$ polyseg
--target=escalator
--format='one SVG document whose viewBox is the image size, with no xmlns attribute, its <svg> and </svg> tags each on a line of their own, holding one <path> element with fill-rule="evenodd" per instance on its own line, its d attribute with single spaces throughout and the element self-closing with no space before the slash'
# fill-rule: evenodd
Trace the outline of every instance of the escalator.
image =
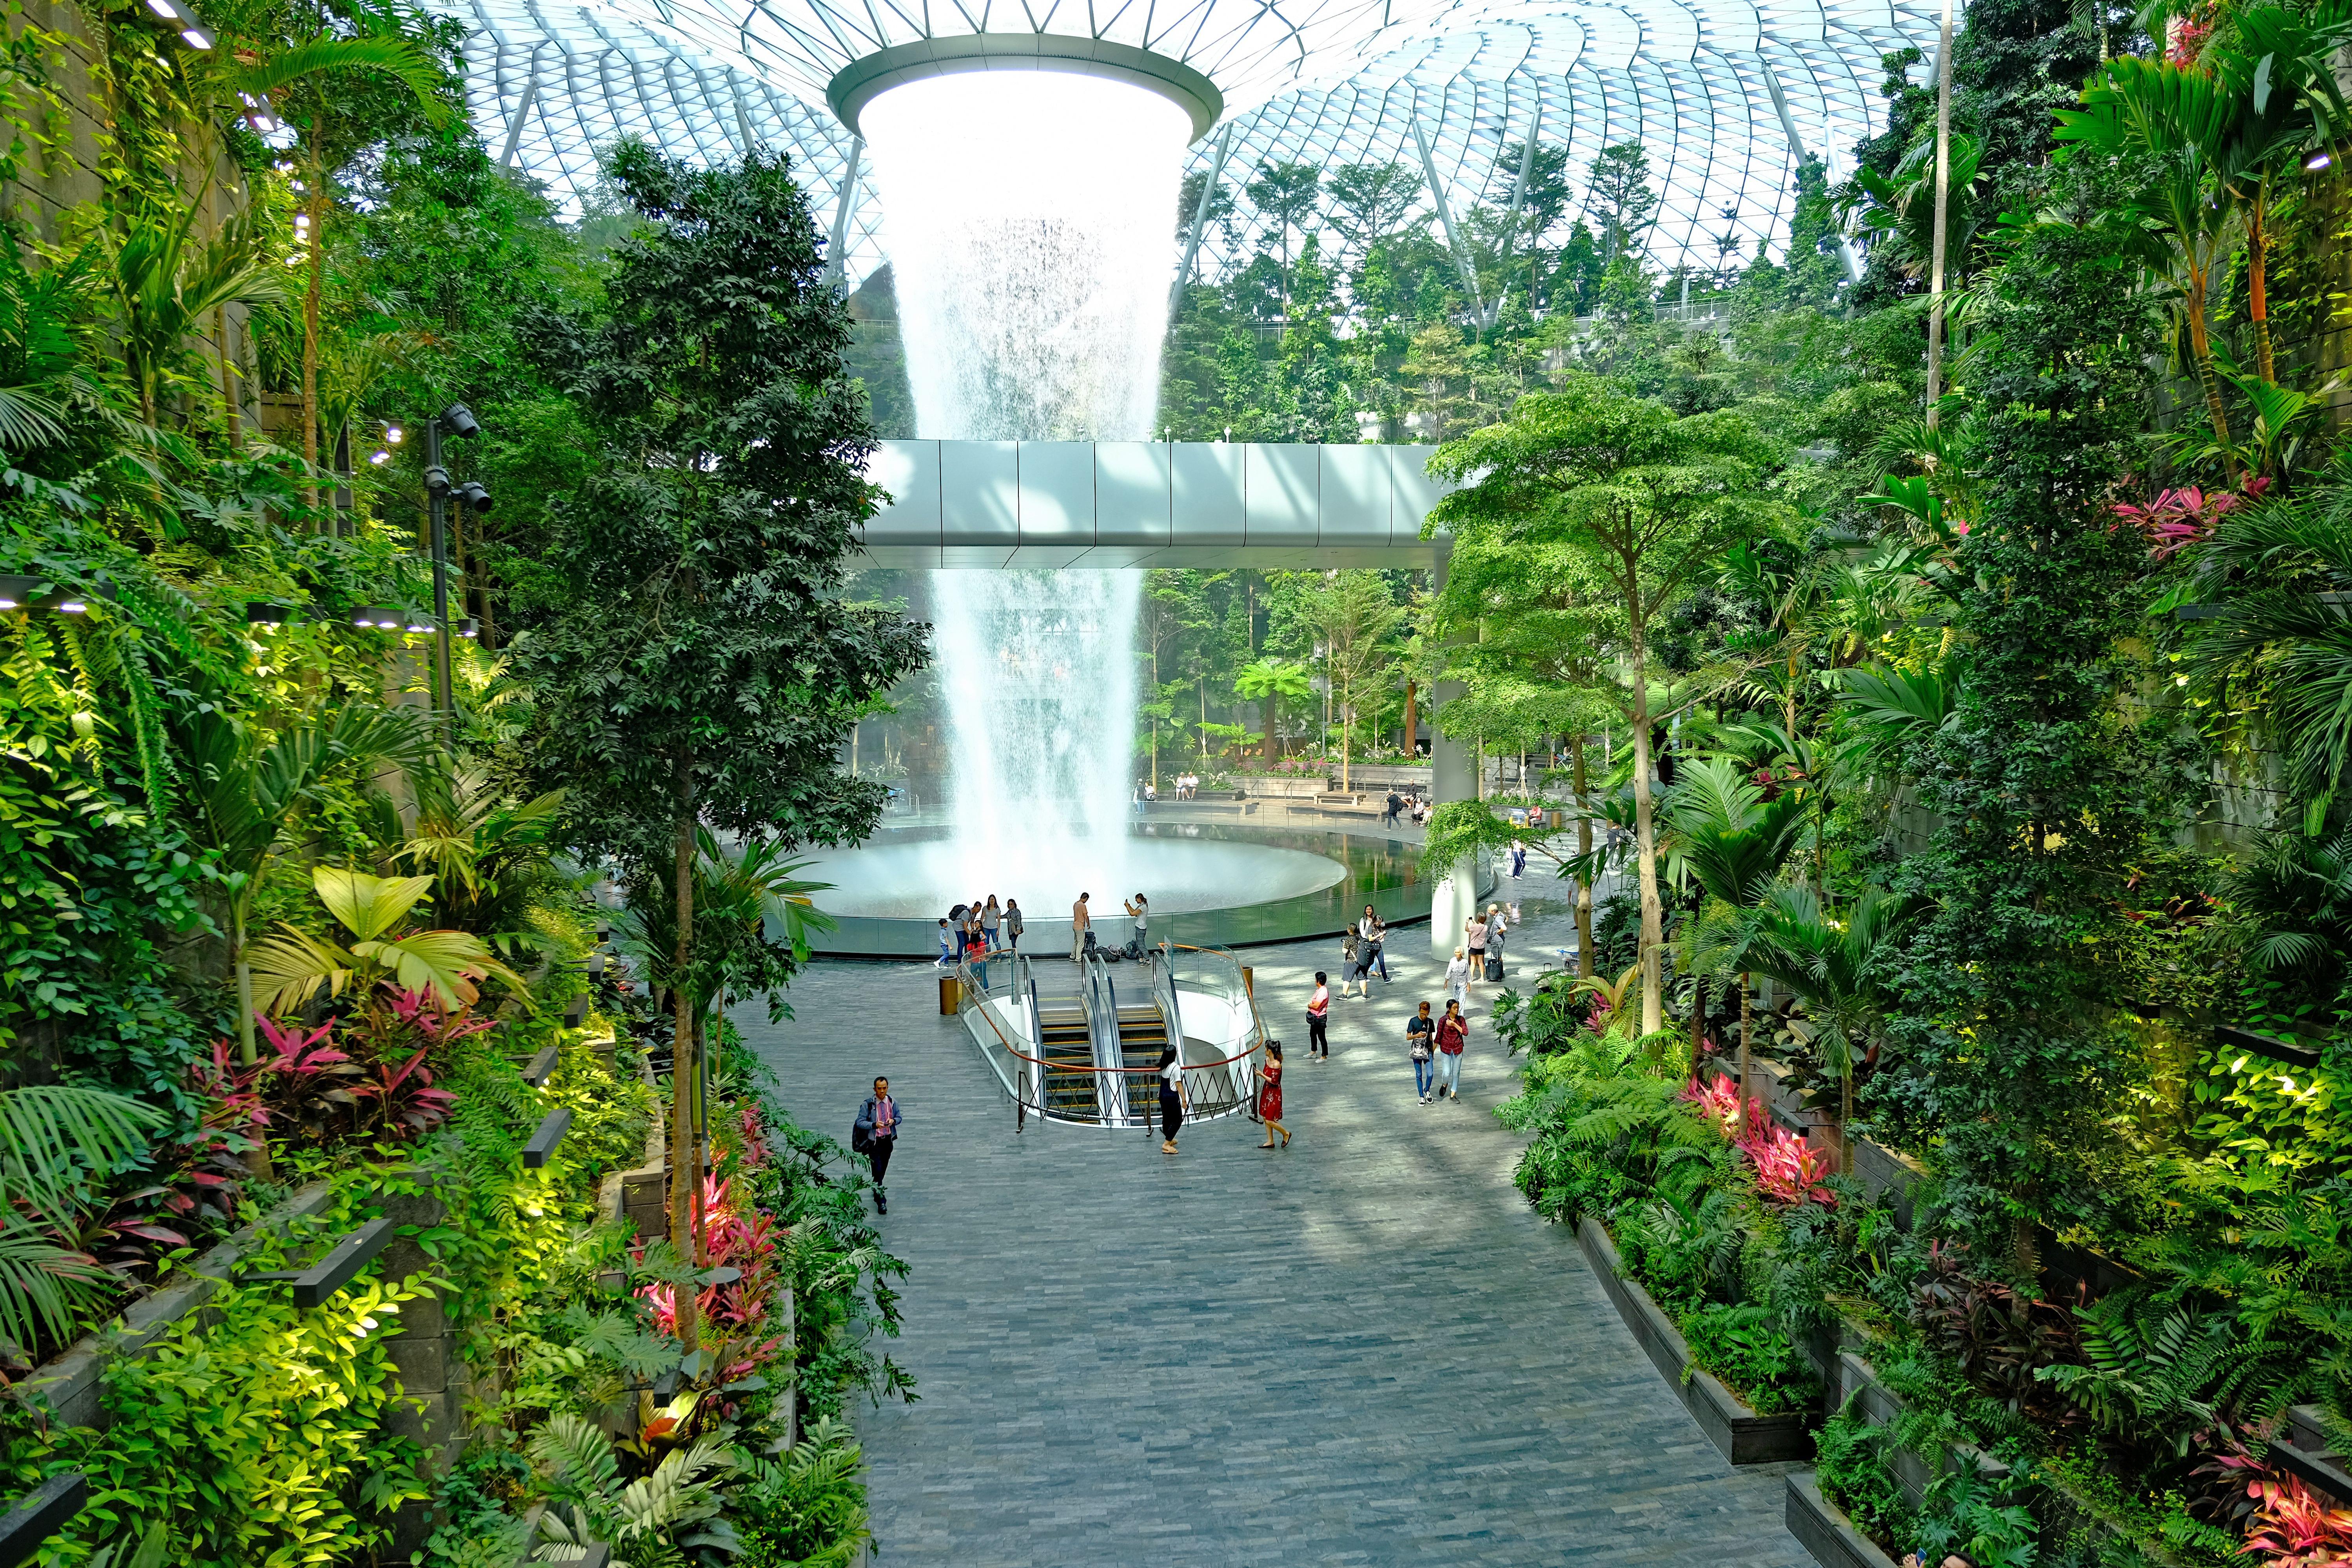
<svg viewBox="0 0 2352 1568">
<path fill-rule="evenodd" d="M 1043 1081 L 1042 1110 L 1050 1118 L 1087 1121 L 1095 1119 L 1097 1108 L 1094 1047 L 1086 1009 L 1075 1000 L 1065 1005 L 1040 1005 L 1036 1016 Z"/>
<path fill-rule="evenodd" d="M 1169 1038 L 1167 1026 L 1157 1002 L 1119 1006 L 1117 1010 L 1118 1053 L 1127 1083 L 1126 1103 L 1131 1115 L 1148 1121 L 1157 1115 L 1160 1088 L 1159 1063 Z"/>
</svg>

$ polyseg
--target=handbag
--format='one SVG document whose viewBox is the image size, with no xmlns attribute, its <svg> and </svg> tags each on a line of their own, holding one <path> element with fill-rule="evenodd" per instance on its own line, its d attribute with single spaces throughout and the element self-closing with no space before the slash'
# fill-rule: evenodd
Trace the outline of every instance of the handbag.
<svg viewBox="0 0 2352 1568">
<path fill-rule="evenodd" d="M 870 1154 L 873 1145 L 872 1135 L 864 1123 L 860 1122 L 853 1125 L 850 1141 L 850 1146 L 853 1152 L 858 1154 Z"/>
</svg>

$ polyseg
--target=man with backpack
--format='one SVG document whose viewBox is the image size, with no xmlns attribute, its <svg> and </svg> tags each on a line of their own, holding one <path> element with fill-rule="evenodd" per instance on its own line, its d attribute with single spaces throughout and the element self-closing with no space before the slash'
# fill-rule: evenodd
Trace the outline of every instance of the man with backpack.
<svg viewBox="0 0 2352 1568">
<path fill-rule="evenodd" d="M 864 1102 L 853 1125 L 851 1142 L 853 1152 L 865 1155 L 869 1159 L 877 1215 L 887 1214 L 887 1193 L 883 1185 L 899 1128 L 899 1110 L 889 1093 L 888 1079 L 878 1076 L 874 1081 L 872 1095 Z"/>
</svg>

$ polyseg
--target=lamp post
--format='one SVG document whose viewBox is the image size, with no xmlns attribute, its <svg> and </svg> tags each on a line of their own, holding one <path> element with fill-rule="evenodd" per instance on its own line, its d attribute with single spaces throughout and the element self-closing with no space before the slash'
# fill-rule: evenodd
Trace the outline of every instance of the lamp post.
<svg viewBox="0 0 2352 1568">
<path fill-rule="evenodd" d="M 450 663 L 446 546 L 445 527 L 446 503 L 453 487 L 442 459 L 442 437 L 445 430 L 463 439 L 472 439 L 481 433 L 477 419 L 464 405 L 454 403 L 426 421 L 425 480 L 428 497 L 430 529 L 429 541 L 434 595 L 434 618 L 438 633 L 435 646 L 436 700 L 441 710 L 446 739 L 454 745 L 455 708 Z"/>
</svg>

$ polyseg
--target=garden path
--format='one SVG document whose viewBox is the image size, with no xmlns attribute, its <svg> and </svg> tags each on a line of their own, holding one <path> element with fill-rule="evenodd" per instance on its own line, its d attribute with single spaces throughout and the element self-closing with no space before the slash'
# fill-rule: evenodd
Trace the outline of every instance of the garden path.
<svg viewBox="0 0 2352 1568">
<path fill-rule="evenodd" d="M 1391 985 L 1335 1005 L 1330 1063 L 1307 1065 L 1302 1010 L 1316 962 L 1336 969 L 1336 942 L 1248 950 L 1263 1005 L 1290 1048 L 1288 1152 L 1263 1152 L 1244 1117 L 1186 1130 L 1178 1157 L 1160 1155 L 1155 1134 L 1041 1125 L 1016 1135 L 1012 1110 L 956 1021 L 937 1016 L 936 972 L 927 965 L 819 962 L 791 990 L 797 1018 L 772 1027 L 758 1008 L 738 1016 L 799 1119 L 843 1140 L 873 1075 L 889 1075 L 907 1115 L 883 1234 L 911 1267 L 898 1356 L 919 1380 L 919 1404 L 860 1412 L 880 1562 L 895 1568 L 1076 1568 L 1079 1564 L 1605 1564 L 1664 1568 L 1806 1568 L 1811 1560 L 1781 1526 L 1783 1467 L 1727 1467 L 1632 1341 L 1564 1228 L 1540 1222 L 1509 1182 L 1520 1141 L 1490 1115 L 1516 1081 L 1483 1020 L 1474 1030 L 1461 1104 L 1417 1105 L 1402 1025 L 1441 973 L 1418 927 L 1400 933 Z M 1562 909 L 1532 906 L 1510 949 L 1514 975 L 1569 939 Z M 1481 986 L 1470 1010 L 1483 1016 L 1496 987 Z"/>
</svg>

